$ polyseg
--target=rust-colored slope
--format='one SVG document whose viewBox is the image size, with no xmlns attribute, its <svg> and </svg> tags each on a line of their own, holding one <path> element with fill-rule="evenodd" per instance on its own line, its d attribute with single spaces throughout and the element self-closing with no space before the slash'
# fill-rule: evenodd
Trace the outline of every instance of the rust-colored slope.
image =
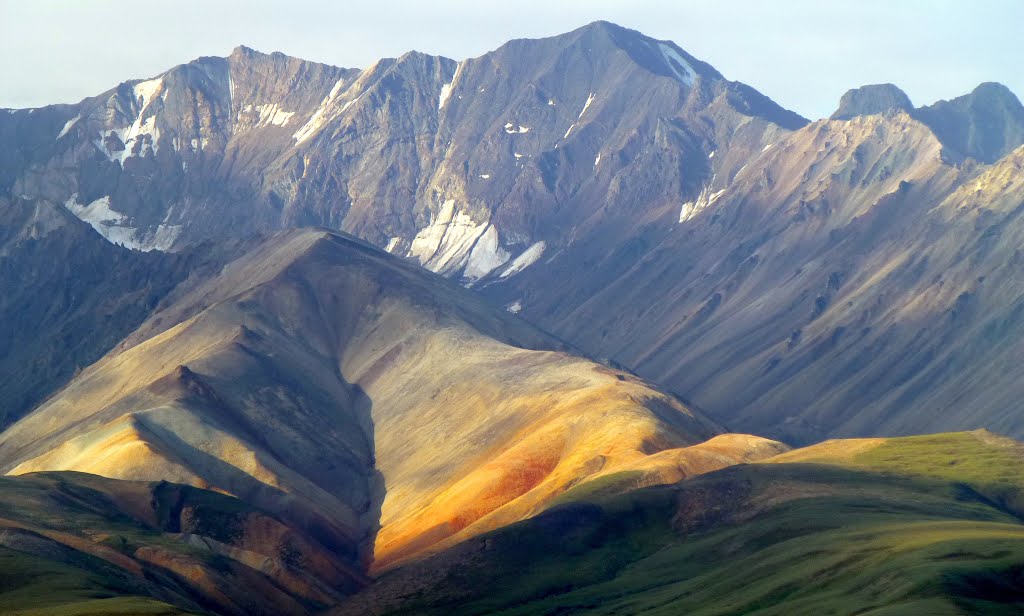
<svg viewBox="0 0 1024 616">
<path fill-rule="evenodd" d="M 693 446 L 662 451 L 624 467 L 622 471 L 636 471 L 642 473 L 643 477 L 642 485 L 659 485 L 676 483 L 690 477 L 714 471 L 737 464 L 752 463 L 775 457 L 789 451 L 790 447 L 780 442 L 756 436 L 743 434 L 724 434 Z"/>
<path fill-rule="evenodd" d="M 704 442 L 686 447 L 667 449 L 591 475 L 583 479 L 575 486 L 550 504 L 553 506 L 580 500 L 590 500 L 597 496 L 606 497 L 646 487 L 676 484 L 684 480 L 739 464 L 747 464 L 780 458 L 790 451 L 790 447 L 784 443 L 752 435 L 731 433 L 716 436 Z"/>
<path fill-rule="evenodd" d="M 651 453 L 698 443 L 721 431 L 715 425 L 634 377 L 568 354 L 563 345 L 508 314 L 492 310 L 464 289 L 353 240 L 322 232 L 289 232 L 271 240 L 155 316 L 115 351 L 86 370 L 58 395 L 0 436 L 0 466 L 11 475 L 43 470 L 83 470 L 117 478 L 176 481 L 230 493 L 312 531 L 328 546 L 351 559 L 379 568 L 417 555 L 434 545 L 458 540 L 534 514 L 553 498 L 590 475 L 637 463 Z"/>
</svg>

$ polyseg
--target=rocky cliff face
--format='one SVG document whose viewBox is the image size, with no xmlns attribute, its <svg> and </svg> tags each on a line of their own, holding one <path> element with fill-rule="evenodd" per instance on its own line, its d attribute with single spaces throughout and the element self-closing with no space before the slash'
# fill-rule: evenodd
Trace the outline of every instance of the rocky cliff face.
<svg viewBox="0 0 1024 616">
<path fill-rule="evenodd" d="M 303 225 L 342 230 L 469 286 L 596 356 L 622 362 L 741 428 L 803 441 L 833 434 L 988 427 L 1021 435 L 1022 421 L 988 390 L 1014 391 L 1015 373 L 980 372 L 991 331 L 1013 331 L 1016 297 L 1002 292 L 981 304 L 981 284 L 1013 289 L 1011 244 L 999 243 L 1015 230 L 1013 169 L 1024 137 L 1024 107 L 1005 87 L 986 83 L 967 96 L 915 110 L 904 93 L 888 84 L 849 91 L 832 120 L 810 124 L 745 85 L 732 82 L 673 44 L 600 22 L 548 39 L 511 41 L 491 53 L 461 62 L 411 52 L 355 71 L 237 48 L 228 58 L 202 58 L 146 81 L 133 81 L 77 105 L 0 113 L 0 190 L 59 204 L 112 241 L 143 250 L 181 250 L 203 241 Z M 969 265 L 954 285 L 946 278 L 951 254 Z M 936 394 L 966 369 L 957 396 Z M 969 225 L 956 208 L 982 212 Z M 938 281 L 941 292 L 925 292 L 922 281 Z"/>
<path fill-rule="evenodd" d="M 901 111 L 837 121 L 819 121 L 782 138 L 735 176 L 711 207 L 684 221 L 662 243 L 641 248 L 622 270 L 590 286 L 569 273 L 579 266 L 556 261 L 543 270 L 528 272 L 504 286 L 484 289 L 500 302 L 531 293 L 523 314 L 597 355 L 614 358 L 695 401 L 733 429 L 769 434 L 798 444 L 831 435 L 893 434 L 982 426 L 1012 434 L 1022 434 L 1024 422 L 1012 398 L 1018 394 L 1018 372 L 1002 369 L 1019 350 L 1020 302 L 1014 264 L 1019 260 L 1022 147 L 992 165 L 949 161 L 948 147 L 929 126 Z M 558 287 L 561 294 L 535 292 Z"/>
<path fill-rule="evenodd" d="M 873 507 L 889 529 L 894 503 L 913 522 L 1001 520 L 1000 542 L 1014 541 L 1020 447 L 985 432 L 931 438 L 834 442 L 788 454 L 794 470 L 749 466 L 789 447 L 741 430 L 801 443 L 831 436 L 908 433 L 979 427 L 1022 436 L 1024 289 L 1019 282 L 1024 240 L 1024 117 L 1020 103 L 1003 87 L 987 83 L 965 97 L 917 109 L 894 85 L 849 91 L 831 119 L 809 123 L 675 47 L 605 22 L 554 38 L 516 41 L 464 62 L 412 53 L 353 71 L 238 47 L 228 58 L 203 58 L 73 105 L 0 112 L 0 473 L 0 570 L 27 572 L 0 589 L 0 609 L 245 614 L 450 610 L 480 590 L 483 611 L 548 599 L 630 571 L 642 573 L 606 598 L 627 603 L 622 587 L 648 597 L 677 535 L 727 521 L 722 541 L 735 545 L 735 522 L 749 522 L 751 547 L 793 525 L 789 498 L 809 501 L 807 533 L 820 537 L 821 519 L 849 513 L 858 525 Z M 716 539 L 707 554 L 679 554 L 677 571 L 705 561 L 733 572 Z M 724 575 L 706 605 L 744 583 Z M 480 579 L 513 578 L 504 600 Z M 865 463 L 861 479 L 820 467 Z M 1013 568 L 981 579 L 1011 589 Z M 646 545 L 656 550 L 650 571 L 634 568 Z M 813 561 L 827 578 L 834 566 L 799 554 L 786 562 Z M 686 479 L 737 464 L 740 468 L 691 483 Z M 774 592 L 748 600 L 755 608 L 778 600 Z M 385 571 L 381 585 L 344 604 Z M 565 609 L 594 604 L 567 595 Z M 987 542 L 976 558 L 992 570 Z M 769 589 L 803 582 L 779 578 Z"/>
<path fill-rule="evenodd" d="M 23 145 L 5 154 L 0 189 L 63 204 L 110 239 L 138 249 L 169 249 L 228 234 L 295 226 L 319 226 L 348 231 L 439 272 L 472 280 L 515 273 L 569 246 L 574 238 L 617 229 L 626 237 L 653 219 L 674 216 L 679 204 L 720 186 L 753 152 L 804 121 L 746 86 L 730 82 L 674 45 L 603 22 L 551 39 L 513 41 L 486 55 L 461 62 L 415 53 L 381 61 L 359 72 L 238 48 L 227 58 L 202 58 L 145 81 L 133 81 L 77 105 L 18 111 L 0 116 L 0 139 Z"/>
<path fill-rule="evenodd" d="M 929 125 L 954 156 L 967 157 L 986 163 L 993 163 L 1007 155 L 1024 142 L 1024 107 L 1016 96 L 1002 84 L 984 82 L 969 94 L 947 101 L 939 101 L 933 105 L 917 109 L 916 116 L 922 121 Z"/>
<path fill-rule="evenodd" d="M 838 108 L 829 119 L 836 120 L 848 120 L 861 115 L 874 115 L 900 111 L 909 112 L 913 110 L 913 106 L 908 96 L 901 90 L 893 84 L 875 84 L 849 90 L 842 97 Z"/>
</svg>

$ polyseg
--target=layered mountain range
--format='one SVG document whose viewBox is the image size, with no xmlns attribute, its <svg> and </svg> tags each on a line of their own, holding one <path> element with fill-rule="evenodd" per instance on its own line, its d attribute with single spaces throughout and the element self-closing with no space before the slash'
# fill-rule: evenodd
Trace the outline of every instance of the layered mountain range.
<svg viewBox="0 0 1024 616">
<path fill-rule="evenodd" d="M 130 81 L 82 103 L 0 113 L 0 189 L 11 196 L 60 204 L 112 241 L 135 249 L 180 251 L 203 241 L 313 225 L 347 232 L 468 285 L 594 356 L 611 359 L 691 400 L 728 425 L 801 442 L 824 437 L 984 427 L 1022 436 L 1024 427 L 1012 404 L 1022 379 L 1005 367 L 1017 349 L 997 332 L 1015 328 L 1020 298 L 1009 289 L 1020 188 L 1016 181 L 1024 138 L 1024 107 L 1003 85 L 985 83 L 964 97 L 917 108 L 893 85 L 868 86 L 846 93 L 832 119 L 811 123 L 666 42 L 600 21 L 559 37 L 510 42 L 491 53 L 460 62 L 413 52 L 360 70 L 343 69 L 238 47 L 228 58 L 202 58 L 145 81 Z"/>
<path fill-rule="evenodd" d="M 102 587 L 102 598 L 124 597 L 127 610 L 138 610 L 142 600 L 218 614 L 307 614 L 336 605 L 379 573 L 542 512 L 572 487 L 622 472 L 644 472 L 644 485 L 665 483 L 785 452 L 787 445 L 756 436 L 728 434 L 700 413 L 628 372 L 579 357 L 572 348 L 454 283 L 359 240 L 320 230 L 291 230 L 235 246 L 241 255 L 223 262 L 215 250 L 196 251 L 189 275 L 175 278 L 183 255 L 139 252 L 110 245 L 58 205 L 17 203 L 29 230 L 26 273 L 45 271 L 53 256 L 37 249 L 85 233 L 82 250 L 110 249 L 109 265 L 162 273 L 165 285 L 104 275 L 86 292 L 69 283 L 68 290 L 85 298 L 60 325 L 81 313 L 125 315 L 121 328 L 98 326 L 92 335 L 78 338 L 86 353 L 102 352 L 104 340 L 130 329 L 123 339 L 28 414 L 0 433 L 0 464 L 13 507 L 0 516 L 0 558 L 25 560 L 32 571 L 56 567 L 72 589 L 41 601 L 109 613 L 85 600 Z M 24 606 L 25 581 L 15 581 L 2 605 Z M 226 591 L 239 585 L 255 585 L 255 593 Z M 59 364 L 55 352 L 38 360 Z M 40 347 L 62 344 L 59 335 Z"/>
<path fill-rule="evenodd" d="M 667 42 L 601 21 L 553 38 L 511 41 L 492 52 L 462 62 L 415 52 L 358 71 L 238 47 L 227 58 L 202 58 L 73 104 L 0 112 L 0 512 L 0 611 L 55 614 L 672 613 L 862 613 L 891 606 L 951 615 L 1023 608 L 1021 444 L 983 430 L 905 439 L 896 435 L 982 429 L 1022 437 L 1024 290 L 1018 280 L 1024 239 L 1024 107 L 1005 86 L 985 83 L 963 97 L 918 108 L 891 83 L 850 90 L 831 118 L 810 122 Z M 497 593 L 483 580 L 508 580 Z"/>
</svg>

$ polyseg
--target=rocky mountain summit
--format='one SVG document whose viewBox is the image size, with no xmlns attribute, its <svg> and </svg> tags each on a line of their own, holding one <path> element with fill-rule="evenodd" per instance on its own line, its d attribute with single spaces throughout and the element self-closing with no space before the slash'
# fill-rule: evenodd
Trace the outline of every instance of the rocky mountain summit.
<svg viewBox="0 0 1024 616">
<path fill-rule="evenodd" d="M 2 613 L 220 615 L 643 613 L 1009 613 L 1024 610 L 1024 445 L 988 430 L 1024 437 L 1024 339 L 1024 107 L 1003 85 L 984 84 L 963 97 L 918 108 L 892 83 L 846 92 L 832 118 L 809 122 L 666 41 L 599 21 L 561 36 L 509 42 L 480 57 L 457 61 L 415 52 L 352 70 L 239 47 L 225 58 L 202 58 L 73 104 L 0 112 L 0 588 Z"/>
<path fill-rule="evenodd" d="M 345 69 L 240 47 L 225 58 L 201 58 L 146 80 L 130 81 L 82 103 L 0 113 L 0 191 L 12 199 L 60 206 L 113 242 L 141 251 L 187 252 L 202 243 L 308 225 L 346 232 L 470 287 L 596 357 L 620 363 L 680 394 L 731 426 L 803 442 L 831 435 L 990 427 L 1021 436 L 1024 425 L 1002 395 L 1021 382 L 1013 371 L 979 371 L 1005 351 L 1006 338 L 985 332 L 1014 331 L 1017 310 L 1010 277 L 1014 255 L 1016 167 L 1024 137 L 1024 108 L 1009 89 L 985 83 L 966 96 L 918 108 L 891 83 L 848 91 L 833 118 L 810 123 L 747 86 L 729 80 L 676 45 L 601 21 L 569 33 L 544 39 L 511 41 L 491 52 L 461 62 L 414 52 L 361 69 Z M 939 392 L 958 381 L 957 395 Z"/>
</svg>

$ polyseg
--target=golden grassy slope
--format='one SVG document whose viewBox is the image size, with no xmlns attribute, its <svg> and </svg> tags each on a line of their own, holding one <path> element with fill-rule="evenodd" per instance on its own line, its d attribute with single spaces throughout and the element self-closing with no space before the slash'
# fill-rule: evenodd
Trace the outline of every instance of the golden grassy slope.
<svg viewBox="0 0 1024 616">
<path fill-rule="evenodd" d="M 340 551 L 382 567 L 536 513 L 561 492 L 589 476 L 638 464 L 649 454 L 702 442 L 720 431 L 715 425 L 637 379 L 567 353 L 563 345 L 510 316 L 495 312 L 465 290 L 351 240 L 321 232 L 288 232 L 270 241 L 155 316 L 111 354 L 82 373 L 58 395 L 0 436 L 0 468 L 12 475 L 42 470 L 81 470 L 116 478 L 178 481 L 230 493 L 317 531 Z"/>
</svg>

